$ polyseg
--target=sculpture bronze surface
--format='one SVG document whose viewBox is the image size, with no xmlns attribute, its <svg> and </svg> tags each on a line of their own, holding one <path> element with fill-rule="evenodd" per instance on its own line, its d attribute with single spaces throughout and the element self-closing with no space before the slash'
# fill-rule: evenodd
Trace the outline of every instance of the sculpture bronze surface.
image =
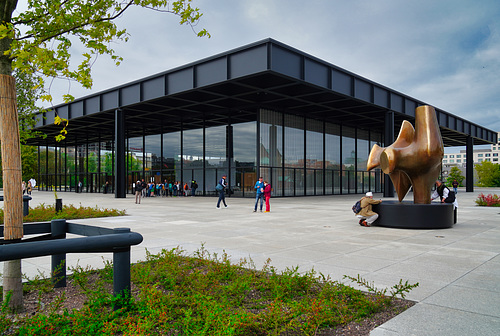
<svg viewBox="0 0 500 336">
<path fill-rule="evenodd" d="M 368 170 L 380 166 L 383 172 L 389 175 L 397 193 L 400 203 L 413 186 L 414 204 L 431 204 L 431 189 L 439 175 L 441 163 L 444 153 L 444 148 L 434 107 L 428 106 L 419 106 L 415 112 L 415 129 L 406 119 L 402 125 L 398 137 L 390 146 L 383 148 L 375 144 L 370 153 L 367 165 Z"/>
</svg>

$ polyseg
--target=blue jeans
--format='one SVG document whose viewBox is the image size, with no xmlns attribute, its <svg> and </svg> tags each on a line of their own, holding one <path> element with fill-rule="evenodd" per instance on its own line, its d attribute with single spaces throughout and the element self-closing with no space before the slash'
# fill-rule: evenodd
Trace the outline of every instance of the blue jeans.
<svg viewBox="0 0 500 336">
<path fill-rule="evenodd" d="M 219 192 L 219 198 L 217 204 L 217 208 L 221 207 L 220 206 L 220 202 L 222 201 L 224 205 L 225 206 L 227 207 L 225 200 L 225 191 L 223 190 Z"/>
<path fill-rule="evenodd" d="M 260 200 L 260 210 L 262 211 L 264 199 L 264 194 L 262 193 L 257 193 L 256 196 L 256 200 L 254 210 L 256 211 L 258 206 L 259 198 Z"/>
</svg>

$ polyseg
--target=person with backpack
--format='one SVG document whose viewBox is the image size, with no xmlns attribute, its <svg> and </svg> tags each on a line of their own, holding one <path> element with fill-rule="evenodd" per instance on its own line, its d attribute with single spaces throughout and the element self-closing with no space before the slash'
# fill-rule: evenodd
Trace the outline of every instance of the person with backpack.
<svg viewBox="0 0 500 336">
<path fill-rule="evenodd" d="M 370 227 L 375 220 L 380 216 L 372 210 L 372 205 L 381 203 L 383 200 L 373 200 L 373 192 L 367 192 L 364 197 L 357 202 L 353 208 L 354 213 L 359 219 L 359 225 L 367 227 Z"/>
<path fill-rule="evenodd" d="M 454 205 L 453 209 L 459 208 L 458 207 L 458 203 L 456 199 L 455 194 L 454 192 L 449 190 L 442 181 L 438 180 L 437 182 L 436 180 L 436 188 L 432 195 L 431 196 L 431 200 L 433 200 L 439 197 L 442 204 L 443 203 L 451 203 Z"/>
<path fill-rule="evenodd" d="M 224 205 L 226 208 L 228 207 L 225 201 L 225 189 L 227 188 L 226 175 L 223 175 L 216 187 L 216 191 L 220 192 L 219 193 L 219 196 L 217 204 L 217 209 L 220 209 L 220 202 L 222 201 Z"/>
<path fill-rule="evenodd" d="M 197 188 L 198 188 L 198 184 L 197 184 L 196 180 L 192 180 L 191 185 L 191 196 L 195 196 Z"/>
<path fill-rule="evenodd" d="M 266 213 L 270 212 L 270 201 L 272 189 L 271 185 L 266 181 L 264 181 L 264 188 L 263 192 L 265 200 L 266 205 L 266 209 L 265 211 Z"/>
</svg>

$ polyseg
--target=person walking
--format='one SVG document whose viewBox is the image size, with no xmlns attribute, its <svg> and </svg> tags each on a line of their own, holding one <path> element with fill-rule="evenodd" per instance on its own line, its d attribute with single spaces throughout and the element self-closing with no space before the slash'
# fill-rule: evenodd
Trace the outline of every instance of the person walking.
<svg viewBox="0 0 500 336">
<path fill-rule="evenodd" d="M 267 213 L 270 212 L 270 201 L 272 189 L 271 185 L 266 181 L 264 181 L 264 189 L 263 193 L 265 198 L 266 208 L 265 212 Z"/>
<path fill-rule="evenodd" d="M 78 182 L 77 193 L 82 193 L 83 185 L 81 181 Z"/>
<path fill-rule="evenodd" d="M 259 201 L 260 199 L 260 212 L 262 212 L 264 199 L 264 188 L 265 186 L 263 181 L 263 177 L 259 177 L 259 178 L 254 187 L 254 188 L 256 191 L 256 196 L 254 210 L 253 212 L 257 212 L 257 209 Z"/>
<path fill-rule="evenodd" d="M 372 204 L 378 204 L 382 202 L 382 200 L 373 200 L 373 192 L 367 192 L 363 198 L 361 198 L 361 210 L 355 215 L 360 219 L 359 222 L 360 226 L 370 227 L 375 220 L 380 216 L 372 210 Z"/>
<path fill-rule="evenodd" d="M 26 182 L 24 181 L 22 181 L 22 186 L 23 196 L 26 192 Z"/>
<path fill-rule="evenodd" d="M 458 192 L 457 187 L 458 189 L 459 184 L 457 180 L 455 178 L 452 183 L 453 190 L 455 194 L 455 196 Z"/>
<path fill-rule="evenodd" d="M 221 179 L 219 181 L 218 186 L 217 184 L 216 189 L 219 193 L 219 196 L 217 204 L 217 209 L 220 209 L 220 202 L 222 201 L 224 205 L 226 208 L 228 207 L 225 201 L 225 191 L 227 187 L 226 176 L 227 175 L 223 175 Z"/>
<path fill-rule="evenodd" d="M 32 187 L 31 180 L 29 180 L 27 184 L 27 194 L 30 195 L 31 195 L 32 191 Z"/>
</svg>

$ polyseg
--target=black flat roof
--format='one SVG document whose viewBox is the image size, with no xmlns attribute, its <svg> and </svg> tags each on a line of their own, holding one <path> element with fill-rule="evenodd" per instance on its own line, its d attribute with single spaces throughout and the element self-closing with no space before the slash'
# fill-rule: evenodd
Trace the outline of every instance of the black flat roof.
<svg viewBox="0 0 500 336">
<path fill-rule="evenodd" d="M 269 109 L 364 129 L 369 129 L 383 133 L 385 111 L 395 111 L 395 134 L 399 133 L 399 126 L 404 119 L 414 123 L 415 108 L 422 105 L 431 105 L 386 87 L 272 39 L 266 39 L 233 50 L 97 93 L 80 98 L 68 104 L 62 104 L 45 113 L 45 118 L 39 118 L 36 129 L 48 135 L 46 139 L 32 139 L 30 144 L 64 145 L 54 140 L 61 127 L 53 124 L 55 113 L 69 120 L 67 144 L 113 140 L 114 127 L 114 111 L 121 108 L 126 114 L 126 126 L 129 137 L 143 135 L 140 127 L 144 126 L 145 134 L 154 134 L 179 130 L 181 126 L 186 129 L 203 127 L 204 115 L 206 119 L 205 126 L 226 124 L 229 114 L 233 123 L 255 120 L 255 111 L 259 108 Z M 435 107 L 445 146 L 464 146 L 468 135 L 472 136 L 475 145 L 497 143 L 497 133 Z"/>
</svg>

